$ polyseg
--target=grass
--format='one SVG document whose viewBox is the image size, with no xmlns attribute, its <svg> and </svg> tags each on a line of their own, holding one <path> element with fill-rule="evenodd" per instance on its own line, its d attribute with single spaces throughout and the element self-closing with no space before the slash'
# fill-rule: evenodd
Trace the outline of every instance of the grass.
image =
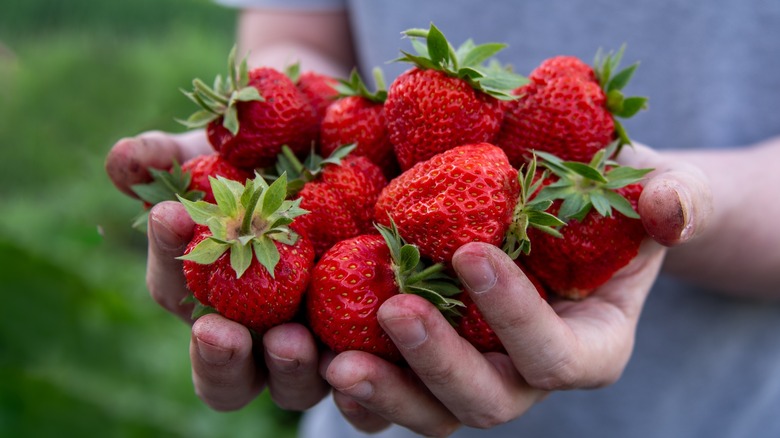
<svg viewBox="0 0 780 438">
<path fill-rule="evenodd" d="M 209 437 L 294 436 L 298 416 L 275 408 L 266 394 L 239 412 L 217 413 L 204 406 L 193 393 L 188 356 L 189 329 L 157 306 L 149 297 L 144 284 L 145 238 L 129 227 L 140 205 L 116 192 L 103 171 L 104 157 L 116 139 L 150 129 L 181 131 L 173 118 L 186 116 L 192 107 L 177 89 L 188 88 L 193 76 L 210 78 L 223 70 L 224 60 L 233 42 L 235 13 L 205 0 L 135 0 L 131 2 L 107 2 L 99 0 L 5 0 L 0 15 L 0 41 L 11 53 L 0 52 L 0 202 L 0 284 L 3 313 L 0 323 L 0 428 L 6 436 Z"/>
</svg>

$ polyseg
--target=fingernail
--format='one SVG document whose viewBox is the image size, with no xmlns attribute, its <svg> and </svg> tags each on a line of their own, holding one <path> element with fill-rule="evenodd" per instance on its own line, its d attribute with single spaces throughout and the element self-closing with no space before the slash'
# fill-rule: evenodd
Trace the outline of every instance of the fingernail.
<svg viewBox="0 0 780 438">
<path fill-rule="evenodd" d="M 423 343 L 427 337 L 427 331 L 421 320 L 415 317 L 402 317 L 389 319 L 385 321 L 385 325 L 393 341 L 400 346 L 408 348 L 413 348 Z"/>
<path fill-rule="evenodd" d="M 223 365 L 227 363 L 231 360 L 233 353 L 231 350 L 221 348 L 212 344 L 207 343 L 197 338 L 197 346 L 199 355 L 203 361 L 211 365 Z"/>
<path fill-rule="evenodd" d="M 458 261 L 456 269 L 461 280 L 468 289 L 474 293 L 482 293 L 492 288 L 497 283 L 497 277 L 495 269 L 490 258 L 482 255 L 464 253 L 458 257 Z"/>
<path fill-rule="evenodd" d="M 691 215 L 691 201 L 686 192 L 681 193 L 679 190 L 675 189 L 677 195 L 683 227 L 680 233 L 680 240 L 685 241 L 693 234 L 693 221 Z"/>
<path fill-rule="evenodd" d="M 373 395 L 374 391 L 373 385 L 367 381 L 361 381 L 348 388 L 340 390 L 342 392 L 356 399 L 365 400 L 369 399 Z"/>
<path fill-rule="evenodd" d="M 294 359 L 282 357 L 274 354 L 270 352 L 267 353 L 273 364 L 275 369 L 282 372 L 289 373 L 296 371 L 300 366 L 300 361 Z"/>
<path fill-rule="evenodd" d="M 158 247 L 166 251 L 179 252 L 183 245 L 182 237 L 176 233 L 165 223 L 159 220 L 159 218 L 154 214 L 150 214 L 150 225 L 149 229 L 150 233 L 150 238 L 153 239 Z"/>
</svg>

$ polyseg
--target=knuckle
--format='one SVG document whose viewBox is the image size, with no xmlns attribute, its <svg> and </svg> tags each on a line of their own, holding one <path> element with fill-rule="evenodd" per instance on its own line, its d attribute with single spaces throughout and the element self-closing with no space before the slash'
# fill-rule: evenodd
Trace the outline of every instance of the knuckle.
<svg viewBox="0 0 780 438">
<path fill-rule="evenodd" d="M 506 423 L 514 418 L 514 416 L 509 414 L 505 409 L 498 408 L 488 409 L 484 408 L 477 412 L 472 412 L 466 417 L 461 420 L 463 424 L 469 427 L 481 429 L 489 429 Z"/>
<path fill-rule="evenodd" d="M 525 376 L 527 383 L 534 388 L 549 391 L 569 389 L 577 387 L 581 377 L 577 371 L 578 367 L 573 363 L 571 359 L 564 358 L 556 362 L 553 366 Z"/>
</svg>

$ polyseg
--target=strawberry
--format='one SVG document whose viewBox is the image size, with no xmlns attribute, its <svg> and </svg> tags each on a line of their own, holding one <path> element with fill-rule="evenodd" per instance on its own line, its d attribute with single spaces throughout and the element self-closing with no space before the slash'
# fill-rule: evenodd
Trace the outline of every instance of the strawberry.
<svg viewBox="0 0 780 438">
<path fill-rule="evenodd" d="M 301 72 L 299 64 L 296 63 L 290 66 L 285 72 L 287 76 L 291 79 L 296 86 L 308 99 L 314 109 L 318 122 L 321 122 L 325 114 L 327 108 L 338 96 L 338 92 L 336 88 L 338 81 L 336 78 L 313 71 L 307 71 Z"/>
<path fill-rule="evenodd" d="M 310 212 L 296 221 L 297 230 L 306 235 L 312 243 L 318 257 L 334 244 L 342 240 L 374 231 L 373 222 L 374 205 L 381 191 L 387 183 L 381 169 L 365 157 L 351 155 L 355 145 L 349 145 L 338 149 L 325 160 L 312 152 L 305 164 L 301 163 L 288 148 L 284 148 L 277 164 L 277 170 L 279 174 L 285 173 L 296 180 L 290 182 L 288 193 L 300 200 L 300 207 Z"/>
<path fill-rule="evenodd" d="M 271 166 L 283 145 L 287 145 L 297 154 L 304 156 L 316 139 L 319 127 L 314 109 L 308 99 L 285 74 L 272 68 L 264 67 L 248 70 L 245 59 L 237 68 L 234 61 L 235 47 L 229 57 L 229 78 L 225 81 L 218 75 L 212 89 L 197 78 L 193 82 L 194 90 L 184 94 L 202 108 L 183 123 L 190 128 L 205 127 L 209 141 L 216 151 L 234 166 L 247 169 Z"/>
<path fill-rule="evenodd" d="M 636 69 L 637 63 L 612 75 L 617 69 L 623 52 L 623 48 L 615 55 L 597 56 L 597 67 L 593 69 L 571 57 L 557 57 L 546 60 L 529 75 L 530 82 L 514 91 L 520 98 L 505 103 L 505 118 L 495 143 L 504 149 L 515 167 L 527 161 L 532 151 L 545 151 L 565 160 L 589 162 L 597 151 L 604 148 L 615 139 L 620 139 L 620 145 L 630 144 L 626 131 L 615 117 L 628 118 L 645 108 L 647 99 L 643 97 L 624 97 L 621 90 L 628 82 Z"/>
<path fill-rule="evenodd" d="M 314 260 L 314 249 L 306 238 L 293 231 L 295 218 L 305 213 L 299 206 L 299 201 L 286 200 L 286 176 L 281 176 L 270 186 L 258 175 L 254 180 L 248 180 L 246 185 L 220 177 L 211 179 L 216 205 L 202 201 L 193 202 L 182 198 L 181 201 L 196 224 L 195 234 L 181 258 L 187 286 L 197 301 L 228 318 L 244 325 L 260 335 L 272 327 L 291 320 L 296 316 L 309 280 L 310 271 Z"/>
<path fill-rule="evenodd" d="M 412 62 L 414 66 L 396 78 L 390 86 L 385 106 L 388 133 L 402 171 L 409 169 L 412 165 L 459 145 L 483 142 L 492 142 L 500 128 L 503 117 L 503 108 L 499 99 L 513 99 L 511 91 L 525 82 L 525 78 L 514 74 L 498 66 L 486 67 L 481 64 L 506 46 L 502 44 L 490 43 L 477 46 L 470 40 L 455 50 L 438 28 L 431 24 L 429 30 L 409 29 L 403 33 L 412 38 L 417 55 L 404 52 L 399 61 Z M 413 38 L 422 38 L 426 41 L 425 45 Z"/>
<path fill-rule="evenodd" d="M 406 244 L 397 234 L 397 229 L 379 226 L 380 234 L 366 234 L 338 242 L 324 254 L 313 270 L 305 307 L 311 329 L 320 340 L 336 353 L 351 350 L 359 350 L 373 353 L 393 363 L 402 360 L 399 351 L 378 323 L 376 316 L 378 308 L 389 298 L 400 293 L 413 293 L 426 297 L 448 317 L 459 303 L 449 297 L 462 291 L 454 280 L 441 272 L 444 266 L 437 264 L 426 268 L 420 260 L 420 254 L 414 246 Z"/>
<path fill-rule="evenodd" d="M 510 252 L 520 247 L 526 252 L 525 231 L 528 226 L 540 226 L 548 232 L 554 232 L 548 227 L 560 224 L 554 218 L 542 212 L 547 206 L 531 202 L 526 195 L 534 192 L 526 189 L 531 182 L 510 165 L 504 151 L 488 142 L 455 147 L 417 164 L 394 179 L 384 188 L 376 204 L 375 221 L 386 225 L 392 220 L 407 241 L 419 247 L 421 253 L 435 262 L 449 264 L 454 251 L 467 242 L 478 241 L 500 246 L 509 232 Z"/>
<path fill-rule="evenodd" d="M 348 80 L 341 81 L 338 86 L 339 98 L 326 109 L 321 125 L 321 155 L 328 156 L 339 147 L 349 144 L 356 144 L 356 148 L 351 154 L 364 156 L 381 167 L 387 176 L 394 176 L 397 172 L 397 165 L 393 148 L 387 133 L 385 117 L 384 104 L 387 95 L 381 70 L 375 69 L 374 73 L 377 89 L 373 92 L 369 91 L 358 73 L 354 70 Z"/>
<path fill-rule="evenodd" d="M 611 278 L 615 272 L 627 264 L 637 255 L 639 247 L 646 234 L 635 208 L 643 187 L 638 183 L 651 169 L 633 169 L 605 160 L 616 149 L 618 141 L 614 141 L 607 150 L 599 151 L 590 164 L 571 161 L 563 161 L 553 155 L 537 152 L 545 161 L 545 165 L 554 173 L 535 199 L 555 200 L 549 212 L 568 221 L 561 233 L 562 238 L 551 238 L 532 229 L 528 231 L 529 238 L 535 242 L 533 251 L 521 258 L 523 264 L 552 292 L 569 299 L 581 299 L 586 297 Z"/>
</svg>

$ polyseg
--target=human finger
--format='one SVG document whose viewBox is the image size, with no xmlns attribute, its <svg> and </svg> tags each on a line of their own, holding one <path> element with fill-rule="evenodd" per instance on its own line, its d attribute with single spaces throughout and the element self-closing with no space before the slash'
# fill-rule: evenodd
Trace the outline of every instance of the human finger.
<svg viewBox="0 0 780 438">
<path fill-rule="evenodd" d="M 713 206 L 712 195 L 708 179 L 704 172 L 692 163 L 667 156 L 638 143 L 620 152 L 620 161 L 635 167 L 655 168 L 647 177 L 638 204 L 638 211 L 647 233 L 655 240 L 665 246 L 675 246 L 689 241 L 704 231 L 712 212 Z"/>
<path fill-rule="evenodd" d="M 359 351 L 347 351 L 336 356 L 327 368 L 326 376 L 328 381 L 334 388 L 334 399 L 347 420 L 359 429 L 368 432 L 376 432 L 391 423 L 400 425 L 425 436 L 446 436 L 459 427 L 459 421 L 409 370 L 390 363 L 374 355 Z"/>
<path fill-rule="evenodd" d="M 131 187 L 152 180 L 147 168 L 169 169 L 175 160 L 182 163 L 195 156 L 213 152 L 202 129 L 178 134 L 172 134 L 159 131 L 149 131 L 133 137 L 122 138 L 113 145 L 106 158 L 105 167 L 107 174 L 115 186 L 122 192 L 132 197 L 136 197 Z"/>
<path fill-rule="evenodd" d="M 263 374 L 258 367 L 254 359 L 252 338 L 247 328 L 216 314 L 209 314 L 200 318 L 193 324 L 190 351 L 193 383 L 197 394 L 205 403 L 215 410 L 228 411 L 240 409 L 254 399 L 264 387 L 265 382 Z"/>
<path fill-rule="evenodd" d="M 549 390 L 598 387 L 613 383 L 621 374 L 632 351 L 635 328 L 641 306 L 659 268 L 663 252 L 660 246 L 652 243 L 652 251 L 641 251 L 633 263 L 634 273 L 610 281 L 587 299 L 579 301 L 562 301 L 553 307 L 540 298 L 530 282 L 512 260 L 499 249 L 491 245 L 476 243 L 465 245 L 456 252 L 453 258 L 453 265 L 468 289 L 473 300 L 504 346 L 516 368 L 532 387 Z"/>
<path fill-rule="evenodd" d="M 182 255 L 192 237 L 194 229 L 194 223 L 182 205 L 178 202 L 166 201 L 152 207 L 149 214 L 148 237 L 148 251 L 146 277 L 146 284 L 152 298 L 165 309 L 186 321 L 191 322 L 192 305 L 181 302 L 191 293 L 186 286 L 186 282 L 182 268 L 182 261 L 175 258 Z"/>
<path fill-rule="evenodd" d="M 287 323 L 270 329 L 263 337 L 263 343 L 265 363 L 268 370 L 268 385 L 272 400 L 283 409 L 301 411 L 312 407 L 328 394 L 330 387 L 319 372 L 319 354 L 317 345 L 310 331 L 300 324 L 294 323 Z"/>
</svg>

